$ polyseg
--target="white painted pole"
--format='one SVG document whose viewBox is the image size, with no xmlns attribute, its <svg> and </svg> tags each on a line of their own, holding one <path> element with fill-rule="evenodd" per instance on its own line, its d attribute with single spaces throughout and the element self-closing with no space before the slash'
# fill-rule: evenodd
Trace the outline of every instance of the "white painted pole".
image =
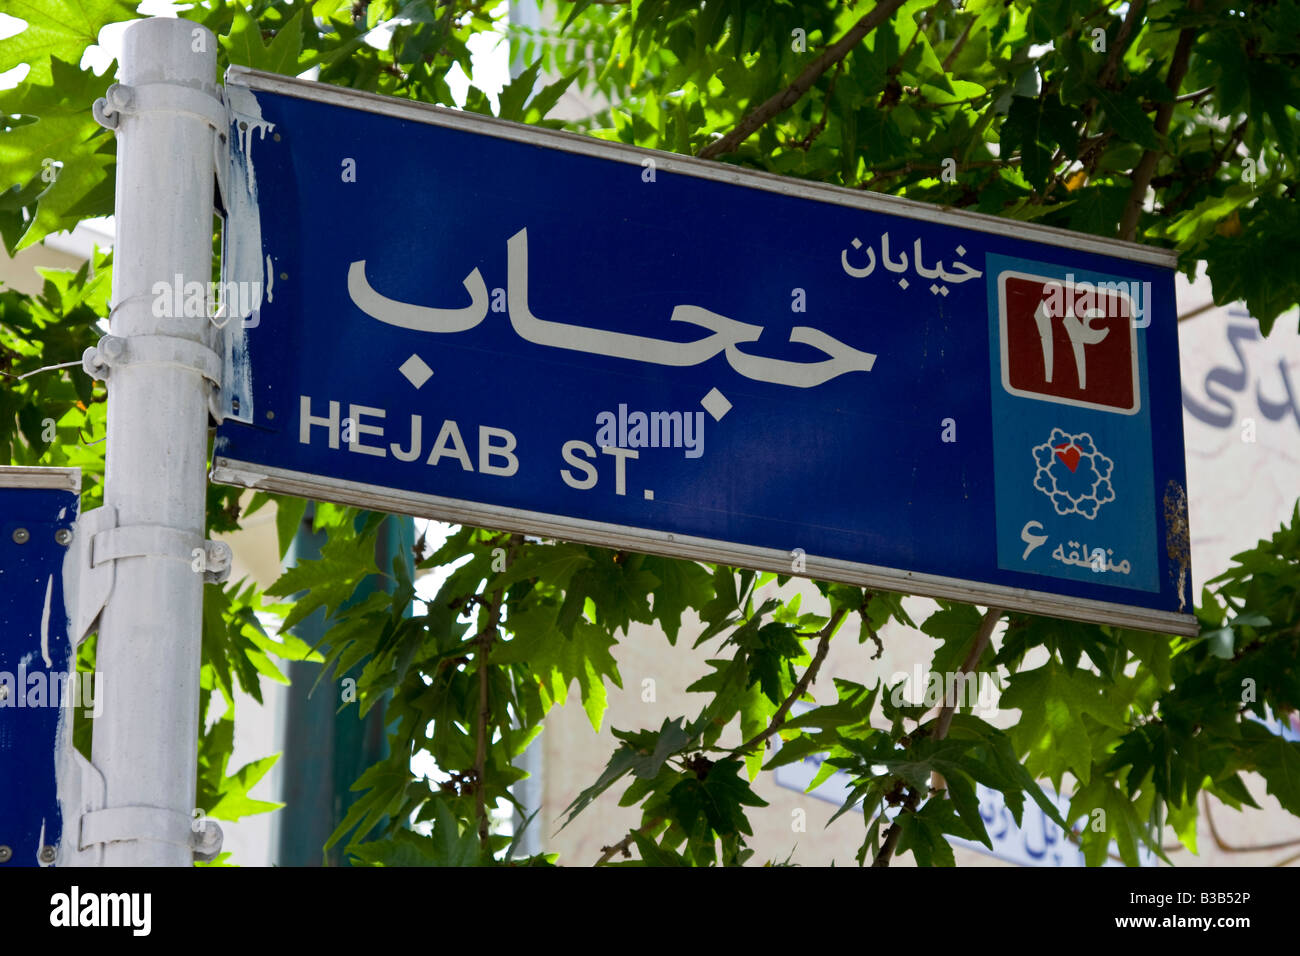
<svg viewBox="0 0 1300 956">
<path fill-rule="evenodd" d="M 123 364 L 109 363 L 105 506 L 116 510 L 117 528 L 173 529 L 141 532 L 135 540 L 202 540 L 205 530 L 206 455 L 208 428 L 208 384 L 196 368 L 186 366 L 187 342 L 207 344 L 209 320 L 206 316 L 154 316 L 155 283 L 200 282 L 206 293 L 211 275 L 214 161 L 213 128 L 199 113 L 167 106 L 216 96 L 216 40 L 208 30 L 185 20 L 151 19 L 132 24 L 124 33 L 118 117 L 112 336 L 125 341 Z M 201 627 L 204 578 L 172 550 L 116 558 L 112 591 L 101 617 L 96 658 L 106 704 L 95 726 L 92 761 L 105 778 L 107 811 L 120 810 L 114 839 L 104 839 L 104 866 L 189 866 L 192 851 L 175 840 L 177 814 L 190 818 L 195 796 Z M 141 819 L 150 821 L 137 837 L 126 833 Z"/>
</svg>

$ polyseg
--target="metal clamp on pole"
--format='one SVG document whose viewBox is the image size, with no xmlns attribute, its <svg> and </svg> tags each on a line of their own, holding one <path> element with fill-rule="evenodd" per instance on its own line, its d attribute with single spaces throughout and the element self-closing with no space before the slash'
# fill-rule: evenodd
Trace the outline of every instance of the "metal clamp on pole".
<svg viewBox="0 0 1300 956">
<path fill-rule="evenodd" d="M 78 850 L 85 851 L 93 849 L 96 845 L 148 840 L 183 847 L 191 851 L 196 859 L 209 862 L 219 854 L 223 841 L 223 834 L 218 824 L 207 818 L 192 819 L 180 813 L 162 808 L 146 806 L 127 806 L 95 810 L 82 815 Z"/>
<path fill-rule="evenodd" d="M 117 527 L 102 531 L 95 535 L 91 543 L 90 564 L 92 568 L 123 558 L 146 556 L 156 556 L 177 560 L 191 565 L 192 570 L 203 573 L 206 583 L 222 583 L 230 576 L 232 553 L 230 547 L 223 542 L 207 540 L 182 530 L 163 526 L 138 525 L 127 527 Z"/>
<path fill-rule="evenodd" d="M 220 406 L 221 376 L 224 360 L 217 352 L 205 345 L 187 338 L 167 335 L 137 335 L 127 338 L 109 334 L 102 337 L 97 345 L 86 349 L 82 358 L 82 369 L 92 378 L 106 382 L 113 368 L 129 365 L 147 365 L 180 368 L 195 371 L 207 381 L 209 390 L 209 410 L 217 421 L 221 421 Z"/>
<path fill-rule="evenodd" d="M 191 339 L 161 335 L 139 335 L 126 338 L 105 334 L 96 346 L 88 348 L 83 354 L 83 368 L 93 377 L 106 382 L 112 368 L 129 364 L 164 366 L 192 369 L 200 374 L 214 386 L 220 388 L 222 359 L 215 351 Z"/>
<path fill-rule="evenodd" d="M 104 128 L 117 130 L 122 114 L 164 113 L 190 115 L 203 120 L 215 130 L 225 133 L 228 123 L 226 105 L 220 97 L 191 87 L 171 83 L 156 82 L 133 86 L 117 83 L 111 85 L 104 96 L 95 101 L 92 110 L 95 119 Z"/>
</svg>

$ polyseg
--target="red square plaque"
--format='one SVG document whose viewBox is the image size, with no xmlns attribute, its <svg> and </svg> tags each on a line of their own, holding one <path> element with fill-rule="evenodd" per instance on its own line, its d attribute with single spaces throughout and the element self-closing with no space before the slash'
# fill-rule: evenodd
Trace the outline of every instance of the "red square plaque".
<svg viewBox="0 0 1300 956">
<path fill-rule="evenodd" d="M 1140 398 L 1133 299 L 1126 282 L 1098 283 L 1005 271 L 999 275 L 998 283 L 1003 387 L 1012 394 L 1045 401 L 1133 414 L 1139 410 Z"/>
</svg>

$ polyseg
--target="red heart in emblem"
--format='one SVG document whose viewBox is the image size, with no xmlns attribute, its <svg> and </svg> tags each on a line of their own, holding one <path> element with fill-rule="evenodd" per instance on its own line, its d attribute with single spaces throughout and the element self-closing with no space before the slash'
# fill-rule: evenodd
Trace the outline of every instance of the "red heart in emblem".
<svg viewBox="0 0 1300 956">
<path fill-rule="evenodd" d="M 1055 447 L 1055 453 L 1069 469 L 1073 473 L 1076 471 L 1081 455 L 1080 449 L 1072 443 L 1061 444 Z"/>
</svg>

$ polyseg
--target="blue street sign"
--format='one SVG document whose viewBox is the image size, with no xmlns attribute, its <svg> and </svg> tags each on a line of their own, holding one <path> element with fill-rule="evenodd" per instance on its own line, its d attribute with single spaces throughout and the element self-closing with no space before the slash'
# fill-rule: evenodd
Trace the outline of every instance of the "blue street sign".
<svg viewBox="0 0 1300 956">
<path fill-rule="evenodd" d="M 737 168 L 234 68 L 226 77 L 233 118 L 227 183 L 225 420 L 217 434 L 214 480 L 388 510 L 1093 621 L 1193 634 L 1172 254 L 1159 250 Z"/>
<path fill-rule="evenodd" d="M 73 708 L 82 705 L 80 686 L 71 678 L 75 668 L 69 636 L 69 609 L 65 606 L 64 567 L 78 514 L 80 473 L 77 469 L 0 467 L 0 782 L 0 863 L 11 866 L 48 865 L 54 861 L 64 825 L 56 775 L 61 754 L 70 750 Z"/>
</svg>

